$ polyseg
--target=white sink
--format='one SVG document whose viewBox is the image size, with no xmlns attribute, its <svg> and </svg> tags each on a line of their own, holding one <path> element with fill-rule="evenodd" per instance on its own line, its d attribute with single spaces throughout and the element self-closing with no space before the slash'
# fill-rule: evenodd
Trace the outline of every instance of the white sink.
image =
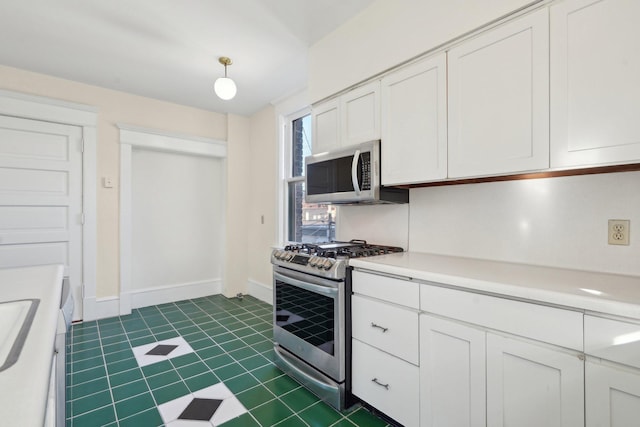
<svg viewBox="0 0 640 427">
<path fill-rule="evenodd" d="M 39 301 L 38 299 L 28 299 L 26 300 L 17 300 L 0 303 L 0 371 L 8 368 L 17 361 L 35 315 Z"/>
</svg>

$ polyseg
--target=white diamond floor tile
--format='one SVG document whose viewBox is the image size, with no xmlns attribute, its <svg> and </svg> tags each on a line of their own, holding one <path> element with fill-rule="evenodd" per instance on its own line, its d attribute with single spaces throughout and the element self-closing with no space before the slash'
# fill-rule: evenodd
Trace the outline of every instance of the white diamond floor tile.
<svg viewBox="0 0 640 427">
<path fill-rule="evenodd" d="M 247 410 L 229 389 L 222 382 L 197 391 L 191 394 L 186 395 L 157 406 L 164 423 L 168 427 L 216 427 L 247 412 Z M 186 408 L 194 398 L 213 399 L 223 400 L 215 413 L 209 421 L 179 420 L 178 417 Z"/>
<path fill-rule="evenodd" d="M 146 366 L 155 363 L 194 352 L 194 349 L 181 337 L 177 337 L 135 347 L 132 348 L 132 350 L 137 362 L 140 367 Z M 177 347 L 166 356 L 160 355 L 147 355 L 146 353 L 158 345 L 176 345 Z"/>
</svg>

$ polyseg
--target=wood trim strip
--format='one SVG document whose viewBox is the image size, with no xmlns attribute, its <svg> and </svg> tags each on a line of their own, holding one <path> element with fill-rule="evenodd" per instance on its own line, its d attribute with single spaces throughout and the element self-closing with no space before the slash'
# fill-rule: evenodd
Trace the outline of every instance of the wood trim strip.
<svg viewBox="0 0 640 427">
<path fill-rule="evenodd" d="M 531 179 L 562 177 L 621 172 L 640 171 L 640 163 L 606 166 L 561 170 L 508 175 L 458 179 L 454 179 L 443 181 L 420 183 L 404 185 L 398 185 L 393 187 L 406 189 L 453 185 L 508 181 Z"/>
</svg>

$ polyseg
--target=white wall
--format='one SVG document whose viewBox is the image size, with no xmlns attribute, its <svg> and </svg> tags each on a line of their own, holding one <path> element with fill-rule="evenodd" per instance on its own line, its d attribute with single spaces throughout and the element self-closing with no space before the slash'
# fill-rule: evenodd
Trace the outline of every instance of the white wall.
<svg viewBox="0 0 640 427">
<path fill-rule="evenodd" d="M 309 61 L 309 94 L 311 101 L 315 102 L 369 78 L 432 49 L 450 40 L 535 1 L 528 0 L 378 0 L 355 17 L 313 45 L 310 50 Z"/>
<path fill-rule="evenodd" d="M 224 237 L 223 221 L 224 207 L 224 172 L 222 159 L 138 149 L 133 148 L 132 156 L 132 291 L 202 282 L 214 282 L 221 281 Z"/>
<path fill-rule="evenodd" d="M 640 226 L 640 193 L 637 189 L 640 181 L 640 171 L 607 174 L 423 188 L 411 190 L 409 233 L 409 246 L 412 251 L 426 252 L 614 273 L 640 275 L 640 229 L 634 234 L 635 225 Z M 613 246 L 607 244 L 607 219 L 631 219 L 631 246 Z"/>
<path fill-rule="evenodd" d="M 410 204 L 400 205 L 378 205 L 344 206 L 338 206 L 336 228 L 336 239 L 343 241 L 354 239 L 360 239 L 365 240 L 369 243 L 396 246 L 408 249 L 409 242 L 408 229 Z"/>
<path fill-rule="evenodd" d="M 247 257 L 249 236 L 247 225 L 250 215 L 250 178 L 251 174 L 250 151 L 250 139 L 249 118 L 235 115 L 228 115 L 227 161 L 227 177 L 225 222 L 226 226 L 226 242 L 224 254 L 224 285 L 223 292 L 225 296 L 232 297 L 239 293 L 247 293 L 248 270 L 249 262 Z"/>
<path fill-rule="evenodd" d="M 97 210 L 97 255 L 96 266 L 97 274 L 96 297 L 113 297 L 119 294 L 119 185 L 117 179 L 119 172 L 119 149 L 120 145 L 119 130 L 115 123 L 126 123 L 150 129 L 210 138 L 218 140 L 227 140 L 227 119 L 226 115 L 147 98 L 4 66 L 0 66 L 0 88 L 35 95 L 94 106 L 98 108 L 97 137 L 97 175 L 95 183 L 84 183 L 96 186 Z M 101 179 L 106 176 L 113 178 L 115 184 L 113 188 L 104 188 L 101 184 Z"/>
<path fill-rule="evenodd" d="M 270 255 L 272 247 L 278 243 L 277 229 L 278 221 L 278 185 L 279 181 L 278 166 L 278 132 L 276 111 L 273 106 L 269 106 L 250 117 L 250 154 L 248 161 L 250 168 L 249 188 L 250 194 L 250 200 L 248 221 L 246 225 L 248 232 L 248 248 L 247 256 L 251 261 L 249 265 L 248 278 L 249 286 L 247 292 L 271 303 L 272 267 L 270 263 Z"/>
</svg>

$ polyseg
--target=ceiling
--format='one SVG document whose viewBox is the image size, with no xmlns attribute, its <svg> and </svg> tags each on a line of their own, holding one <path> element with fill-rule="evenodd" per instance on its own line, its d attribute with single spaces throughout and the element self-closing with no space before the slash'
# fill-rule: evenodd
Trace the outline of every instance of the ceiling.
<svg viewBox="0 0 640 427">
<path fill-rule="evenodd" d="M 272 101 L 299 91 L 306 86 L 308 47 L 369 5 L 375 0 L 66 0 L 3 0 L 0 8 L 0 64 L 212 111 L 251 115 Z M 231 101 L 222 101 L 213 93 L 213 84 L 216 78 L 224 74 L 224 68 L 218 61 L 219 56 L 227 56 L 234 60 L 227 73 L 238 85 L 238 95 Z"/>
</svg>

